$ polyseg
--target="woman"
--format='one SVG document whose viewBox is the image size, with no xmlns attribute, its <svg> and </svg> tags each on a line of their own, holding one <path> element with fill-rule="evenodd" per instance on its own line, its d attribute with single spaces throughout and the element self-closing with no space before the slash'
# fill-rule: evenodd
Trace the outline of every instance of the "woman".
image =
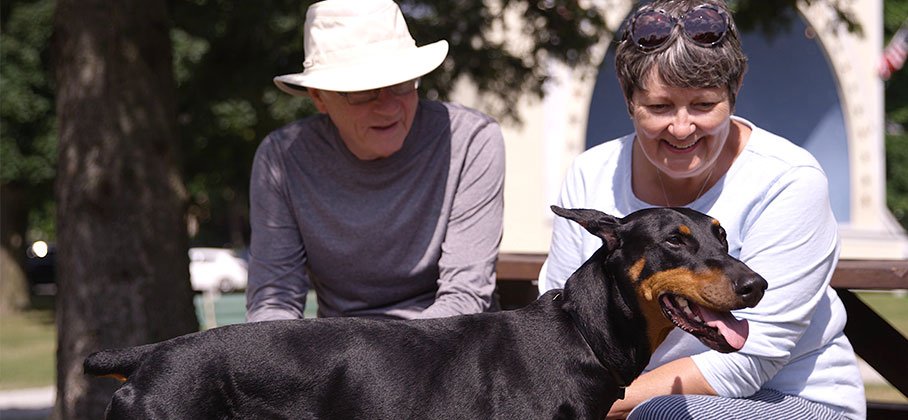
<svg viewBox="0 0 908 420">
<path fill-rule="evenodd" d="M 614 404 L 608 417 L 653 418 L 863 418 L 866 411 L 863 388 L 852 347 L 843 333 L 846 317 L 844 307 L 829 283 L 840 250 L 836 222 L 830 208 L 826 176 L 814 157 L 798 146 L 733 115 L 735 100 L 747 66 L 737 30 L 725 3 L 712 0 L 658 0 L 642 6 L 631 16 L 616 54 L 617 73 L 635 129 L 634 133 L 592 148 L 578 157 L 567 175 L 558 205 L 569 208 L 594 208 L 619 217 L 651 206 L 686 206 L 718 218 L 727 232 L 730 252 L 763 276 L 770 285 L 757 307 L 734 312 L 749 321 L 750 333 L 743 350 L 725 355 L 708 349 L 693 337 L 676 328 L 655 352 L 646 370 L 627 390 L 627 398 Z M 555 218 L 551 247 L 540 291 L 563 287 L 564 280 L 601 245 L 601 241 L 565 219 Z"/>
</svg>

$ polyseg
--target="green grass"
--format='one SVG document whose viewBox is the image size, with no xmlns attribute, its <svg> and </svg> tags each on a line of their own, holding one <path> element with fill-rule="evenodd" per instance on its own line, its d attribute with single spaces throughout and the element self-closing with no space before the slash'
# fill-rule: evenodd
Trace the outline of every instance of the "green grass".
<svg viewBox="0 0 908 420">
<path fill-rule="evenodd" d="M 904 336 L 908 337 L 908 296 L 903 292 L 896 293 L 886 292 L 861 292 L 857 294 L 860 299 L 889 322 L 892 326 Z M 873 401 L 908 403 L 908 398 L 897 390 L 888 384 L 866 384 L 865 389 L 867 399 Z"/>
<path fill-rule="evenodd" d="M 0 390 L 5 390 L 48 386 L 54 384 L 55 372 L 55 366 L 54 362 L 56 343 L 56 337 L 53 311 L 45 309 L 43 310 L 32 310 L 18 314 L 5 315 L 0 318 Z"/>
<path fill-rule="evenodd" d="M 897 293 L 883 292 L 861 292 L 857 294 L 861 300 L 880 314 L 897 330 L 903 335 L 908 337 L 908 294 L 901 292 Z"/>
<path fill-rule="evenodd" d="M 55 344 L 55 329 L 53 311 L 48 309 L 30 311 L 20 314 L 0 317 L 0 390 L 48 386 L 54 385 L 55 368 L 54 364 Z M 862 292 L 857 295 L 880 314 L 904 335 L 908 337 L 908 296 L 889 293 Z M 887 384 L 879 385 L 869 384 L 866 388 L 867 398 L 874 401 L 908 402 L 908 398 Z M 308 306 L 314 308 L 314 299 Z"/>
</svg>

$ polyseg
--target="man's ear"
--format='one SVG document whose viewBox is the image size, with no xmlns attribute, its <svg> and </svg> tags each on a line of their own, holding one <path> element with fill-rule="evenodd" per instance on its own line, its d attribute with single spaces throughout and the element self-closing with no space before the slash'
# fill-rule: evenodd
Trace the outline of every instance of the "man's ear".
<svg viewBox="0 0 908 420">
<path fill-rule="evenodd" d="M 327 114 L 327 107 L 324 101 L 323 94 L 324 96 L 324 91 L 312 88 L 307 88 L 308 93 L 314 104 L 319 112 Z"/>
</svg>

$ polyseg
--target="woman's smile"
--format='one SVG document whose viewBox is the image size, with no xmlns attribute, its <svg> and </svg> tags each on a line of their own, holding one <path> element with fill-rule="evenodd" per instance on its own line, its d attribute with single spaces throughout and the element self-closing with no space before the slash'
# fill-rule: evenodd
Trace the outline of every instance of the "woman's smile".
<svg viewBox="0 0 908 420">
<path fill-rule="evenodd" d="M 680 154 L 686 154 L 694 152 L 700 144 L 701 137 L 689 143 L 682 143 L 680 144 L 671 142 L 671 141 L 663 139 L 662 142 L 666 147 L 669 152 Z"/>
</svg>

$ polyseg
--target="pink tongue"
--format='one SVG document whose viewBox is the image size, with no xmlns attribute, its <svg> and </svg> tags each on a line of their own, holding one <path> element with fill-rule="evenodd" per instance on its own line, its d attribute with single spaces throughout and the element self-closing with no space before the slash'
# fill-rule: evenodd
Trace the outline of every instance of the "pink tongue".
<svg viewBox="0 0 908 420">
<path fill-rule="evenodd" d="M 749 327 L 746 320 L 739 320 L 733 317 L 730 312 L 720 313 L 700 307 L 700 314 L 703 320 L 710 326 L 717 328 L 722 336 L 723 336 L 730 346 L 737 350 L 742 348 L 748 336 Z"/>
</svg>

